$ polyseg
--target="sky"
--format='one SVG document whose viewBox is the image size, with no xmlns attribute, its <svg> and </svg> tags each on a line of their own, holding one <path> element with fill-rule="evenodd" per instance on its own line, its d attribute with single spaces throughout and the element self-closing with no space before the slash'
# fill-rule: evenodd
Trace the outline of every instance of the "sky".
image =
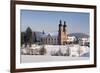
<svg viewBox="0 0 100 73">
<path fill-rule="evenodd" d="M 33 30 L 31 31 L 38 31 L 42 32 L 44 30 L 46 32 L 58 32 L 58 29 L 59 21 L 62 20 L 62 23 L 63 25 L 65 20 L 66 22 L 68 33 L 75 33 L 79 32 L 80 33 L 84 33 L 89 34 L 89 13 L 71 12 L 62 12 L 58 11 L 60 12 L 56 11 L 58 12 L 54 11 L 41 11 L 37 10 L 39 11 L 35 10 L 21 10 L 21 17 L 20 15 L 21 23 L 20 21 L 21 25 L 21 31 L 26 31 L 27 27 L 29 27 Z"/>
</svg>

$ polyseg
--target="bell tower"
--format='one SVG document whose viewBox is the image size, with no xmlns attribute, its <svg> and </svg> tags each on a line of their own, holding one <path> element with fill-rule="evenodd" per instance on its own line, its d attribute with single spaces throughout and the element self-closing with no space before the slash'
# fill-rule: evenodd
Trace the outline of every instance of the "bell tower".
<svg viewBox="0 0 100 73">
<path fill-rule="evenodd" d="M 63 31 L 63 44 L 66 44 L 67 42 L 67 34 L 68 34 L 67 30 L 67 26 L 65 21 L 64 20 Z"/>
<path fill-rule="evenodd" d="M 62 35 L 61 37 L 63 29 L 62 23 L 61 19 L 59 22 L 59 26 L 58 35 L 58 44 L 61 45 L 61 41 Z"/>
<path fill-rule="evenodd" d="M 66 22 L 64 20 L 64 25 L 62 25 L 62 21 L 60 19 L 59 24 L 58 37 L 58 44 L 61 45 L 65 44 L 67 41 L 67 34 L 66 30 L 67 30 Z"/>
</svg>

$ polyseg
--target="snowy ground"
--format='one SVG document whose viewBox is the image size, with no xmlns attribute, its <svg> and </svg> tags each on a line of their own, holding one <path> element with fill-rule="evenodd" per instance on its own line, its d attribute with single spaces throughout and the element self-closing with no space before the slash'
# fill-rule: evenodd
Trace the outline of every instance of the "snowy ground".
<svg viewBox="0 0 100 73">
<path fill-rule="evenodd" d="M 64 54 L 68 54 L 69 52 L 69 56 L 90 56 L 89 55 L 90 48 L 86 46 L 74 45 L 45 45 L 44 47 L 46 51 L 45 55 L 52 55 L 56 53 L 58 54 L 60 53 Z M 21 54 L 27 54 L 34 55 L 38 54 L 39 56 L 39 51 L 42 47 L 42 45 L 32 45 L 32 47 L 22 47 L 21 50 Z M 86 55 L 84 55 L 84 54 L 85 54 Z M 61 55 L 59 55 L 59 56 L 60 56 Z"/>
<path fill-rule="evenodd" d="M 21 53 L 21 62 L 24 63 L 38 62 L 42 62 L 51 61 L 49 62 L 54 61 L 68 61 L 71 60 L 69 61 L 74 60 L 88 60 L 89 58 L 89 56 L 90 48 L 86 46 L 74 45 L 46 45 L 43 47 L 47 50 L 46 51 L 45 55 L 40 55 L 39 50 L 41 49 L 42 45 L 32 45 L 32 47 L 25 47 L 27 48 L 23 47 L 22 46 Z M 55 55 L 56 52 L 57 55 Z M 70 55 L 67 55 L 68 54 Z"/>
<path fill-rule="evenodd" d="M 90 58 L 88 57 L 75 57 L 61 56 L 48 56 L 34 55 L 21 55 L 21 63 L 26 63 L 39 62 L 47 62 L 51 61 L 49 62 L 56 61 L 65 61 L 78 60 L 88 60 Z"/>
</svg>

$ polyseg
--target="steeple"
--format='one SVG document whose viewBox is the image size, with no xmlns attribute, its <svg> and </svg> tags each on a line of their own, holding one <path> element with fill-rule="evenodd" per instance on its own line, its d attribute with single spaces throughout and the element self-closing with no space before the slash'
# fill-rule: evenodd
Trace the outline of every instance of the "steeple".
<svg viewBox="0 0 100 73">
<path fill-rule="evenodd" d="M 66 21 L 64 21 L 64 27 L 66 27 Z"/>
<path fill-rule="evenodd" d="M 66 32 L 66 21 L 64 21 L 63 30 L 63 32 L 67 33 Z"/>
<path fill-rule="evenodd" d="M 62 21 L 60 19 L 59 23 L 59 27 L 62 26 Z"/>
<path fill-rule="evenodd" d="M 63 27 L 61 19 L 59 22 L 59 32 L 63 31 Z"/>
<path fill-rule="evenodd" d="M 46 34 L 45 33 L 43 29 L 42 34 Z"/>
</svg>

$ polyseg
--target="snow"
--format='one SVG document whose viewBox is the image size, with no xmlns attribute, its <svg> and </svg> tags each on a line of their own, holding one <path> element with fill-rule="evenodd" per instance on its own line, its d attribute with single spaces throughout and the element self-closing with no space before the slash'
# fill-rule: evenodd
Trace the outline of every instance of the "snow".
<svg viewBox="0 0 100 73">
<path fill-rule="evenodd" d="M 89 59 L 89 54 L 90 48 L 86 46 L 74 45 L 76 44 L 71 45 L 37 45 L 33 44 L 32 47 L 27 46 L 26 49 L 23 45 L 21 51 L 21 61 L 22 63 L 26 62 L 24 63 L 29 62 L 38 62 L 53 61 L 62 61 L 77 60 L 85 60 Z M 39 50 L 44 46 L 45 50 L 46 48 L 46 53 L 44 55 L 40 55 Z"/>
<path fill-rule="evenodd" d="M 83 57 L 83 54 L 88 53 L 89 53 L 89 49 L 90 51 L 89 47 L 85 46 L 75 45 L 45 45 L 44 47 L 46 50 L 46 54 L 44 55 L 51 55 L 55 53 L 58 53 L 59 51 L 63 54 L 68 53 L 70 53 L 69 56 L 81 56 L 82 55 Z M 31 52 L 32 53 L 33 51 L 33 55 L 35 53 L 35 54 L 39 52 L 39 50 L 44 46 L 42 45 L 32 45 L 32 47 L 26 47 L 26 49 L 23 45 L 23 48 L 21 50 L 22 54 L 26 54 Z M 35 52 L 35 51 L 36 51 L 37 52 Z M 87 56 L 88 56 L 88 55 L 87 54 Z"/>
<path fill-rule="evenodd" d="M 75 57 L 61 56 L 49 56 L 45 55 L 47 56 L 37 55 L 21 55 L 21 63 L 26 63 L 39 62 L 47 62 L 51 61 L 49 62 L 60 61 L 67 61 L 80 60 L 88 60 L 90 58 L 88 57 Z"/>
</svg>

